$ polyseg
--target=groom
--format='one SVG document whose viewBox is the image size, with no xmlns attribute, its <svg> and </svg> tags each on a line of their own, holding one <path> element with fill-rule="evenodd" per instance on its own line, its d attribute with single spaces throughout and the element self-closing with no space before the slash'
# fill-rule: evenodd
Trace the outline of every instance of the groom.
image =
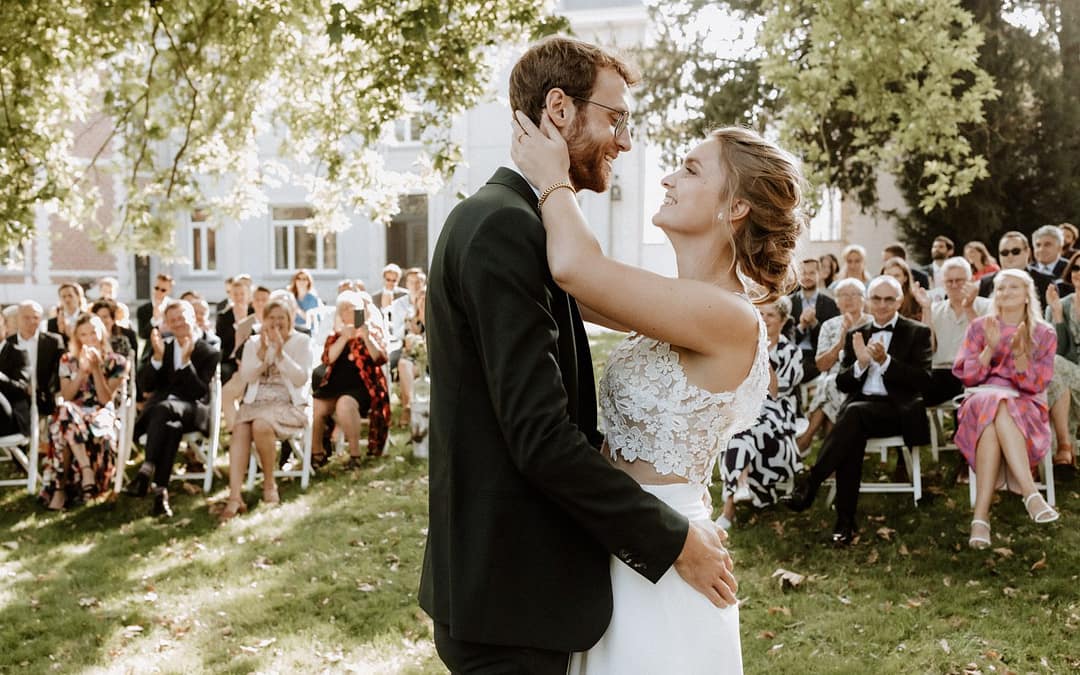
<svg viewBox="0 0 1080 675">
<path fill-rule="evenodd" d="M 596 403 L 589 347 L 577 303 L 554 284 L 548 269 L 536 188 L 515 171 L 501 167 L 486 185 L 456 207 L 447 219 L 434 252 L 429 280 L 428 341 L 432 381 L 430 427 L 430 524 L 420 589 L 420 604 L 434 620 L 435 643 L 441 658 L 453 673 L 566 673 L 570 652 L 587 650 L 602 637 L 613 611 L 608 555 L 615 555 L 654 584 L 671 566 L 701 593 L 734 595 L 729 559 L 714 531 L 693 524 L 641 488 L 597 451 L 602 439 L 596 428 Z M 575 187 L 603 191 L 609 186 L 610 160 L 631 147 L 625 128 L 625 91 L 637 79 L 630 66 L 596 46 L 565 38 L 548 38 L 525 52 L 510 76 L 510 105 L 538 120 L 550 91 L 557 89 L 574 98 L 573 110 L 552 111 L 569 145 Z"/>
</svg>

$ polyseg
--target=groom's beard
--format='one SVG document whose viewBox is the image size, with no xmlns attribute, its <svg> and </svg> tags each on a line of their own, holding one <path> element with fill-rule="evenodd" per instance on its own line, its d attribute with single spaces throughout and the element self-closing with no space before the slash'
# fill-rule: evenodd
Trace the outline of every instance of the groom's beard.
<svg viewBox="0 0 1080 675">
<path fill-rule="evenodd" d="M 606 159 L 606 147 L 609 141 L 597 142 L 589 139 L 586 132 L 581 128 L 584 124 L 578 125 L 578 120 L 584 121 L 584 115 L 575 120 L 570 136 L 567 139 L 570 161 L 569 177 L 576 190 L 586 189 L 599 193 L 606 191 L 609 185 L 610 177 L 610 169 Z"/>
</svg>

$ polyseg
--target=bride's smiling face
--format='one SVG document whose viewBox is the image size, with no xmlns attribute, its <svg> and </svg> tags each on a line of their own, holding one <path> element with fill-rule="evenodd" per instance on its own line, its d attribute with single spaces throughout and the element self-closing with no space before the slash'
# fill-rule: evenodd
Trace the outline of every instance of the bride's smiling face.
<svg viewBox="0 0 1080 675">
<path fill-rule="evenodd" d="M 711 137 L 697 146 L 687 155 L 682 164 L 675 172 L 663 178 L 661 184 L 666 189 L 664 201 L 651 220 L 660 229 L 682 232 L 702 232 L 719 224 L 718 217 L 722 210 L 722 196 L 725 191 L 727 175 L 720 162 L 719 141 Z"/>
</svg>

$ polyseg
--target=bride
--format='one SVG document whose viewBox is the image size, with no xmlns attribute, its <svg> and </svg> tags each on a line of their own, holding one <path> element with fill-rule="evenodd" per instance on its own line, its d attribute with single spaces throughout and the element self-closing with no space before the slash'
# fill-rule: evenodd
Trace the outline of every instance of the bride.
<svg viewBox="0 0 1080 675">
<path fill-rule="evenodd" d="M 710 519 L 707 488 L 715 463 L 732 435 L 754 424 L 770 383 L 766 330 L 754 303 L 770 302 L 793 287 L 792 253 L 803 227 L 800 172 L 795 159 L 750 130 L 728 127 L 713 132 L 687 155 L 680 168 L 662 180 L 667 196 L 651 221 L 665 232 L 677 253 L 678 278 L 664 277 L 605 257 L 583 216 L 569 182 L 570 161 L 565 141 L 545 111 L 539 128 L 518 111 L 511 157 L 541 195 L 541 212 L 547 235 L 548 262 L 554 280 L 580 303 L 584 319 L 631 333 L 611 354 L 600 386 L 600 405 L 607 437 L 604 449 L 611 461 L 659 498 L 694 521 L 705 523 Z M 615 612 L 604 636 L 588 652 L 573 654 L 570 673 L 737 673 L 742 671 L 737 607 L 699 593 L 671 569 L 654 586 L 614 556 L 610 562 Z"/>
</svg>

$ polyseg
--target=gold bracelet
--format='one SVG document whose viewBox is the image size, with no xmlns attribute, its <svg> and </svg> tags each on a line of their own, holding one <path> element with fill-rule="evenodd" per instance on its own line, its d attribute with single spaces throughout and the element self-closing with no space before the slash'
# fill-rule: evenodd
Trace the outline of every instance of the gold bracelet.
<svg viewBox="0 0 1080 675">
<path fill-rule="evenodd" d="M 538 208 L 541 208 L 549 196 L 558 189 L 565 188 L 576 194 L 576 191 L 568 181 L 563 181 L 554 184 L 545 189 L 540 196 L 538 202 Z"/>
</svg>

